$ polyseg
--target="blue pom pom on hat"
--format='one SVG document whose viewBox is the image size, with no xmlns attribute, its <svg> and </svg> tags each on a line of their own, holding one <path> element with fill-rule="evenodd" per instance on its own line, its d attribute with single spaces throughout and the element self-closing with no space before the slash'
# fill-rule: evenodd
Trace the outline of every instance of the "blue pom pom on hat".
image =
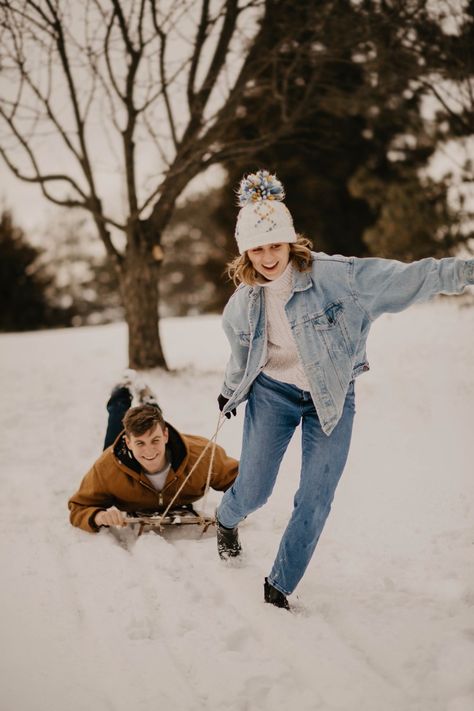
<svg viewBox="0 0 474 711">
<path fill-rule="evenodd" d="M 241 207 L 238 217 L 235 234 L 240 254 L 246 251 L 266 244 L 279 243 L 291 243 L 296 242 L 297 238 L 291 215 L 284 203 L 285 192 L 282 184 L 276 177 L 265 170 L 259 170 L 258 172 L 247 175 L 241 181 L 237 192 L 238 203 Z"/>
</svg>

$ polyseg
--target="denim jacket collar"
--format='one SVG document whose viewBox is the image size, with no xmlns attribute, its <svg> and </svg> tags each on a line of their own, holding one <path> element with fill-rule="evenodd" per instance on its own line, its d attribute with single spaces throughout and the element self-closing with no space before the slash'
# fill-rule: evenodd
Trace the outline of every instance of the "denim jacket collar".
<svg viewBox="0 0 474 711">
<path fill-rule="evenodd" d="M 311 272 L 301 272 L 294 268 L 293 273 L 293 292 L 300 291 L 304 291 L 308 289 L 313 285 L 313 281 L 311 277 Z"/>
</svg>

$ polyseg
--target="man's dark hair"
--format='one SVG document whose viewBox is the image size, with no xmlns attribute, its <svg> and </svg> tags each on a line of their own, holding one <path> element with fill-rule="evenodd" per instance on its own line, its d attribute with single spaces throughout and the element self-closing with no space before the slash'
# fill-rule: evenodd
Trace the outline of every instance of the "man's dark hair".
<svg viewBox="0 0 474 711">
<path fill-rule="evenodd" d="M 126 435 L 140 436 L 152 429 L 154 429 L 158 423 L 164 432 L 166 425 L 162 411 L 158 406 L 149 404 L 143 404 L 129 409 L 126 413 L 123 419 L 123 423 Z"/>
</svg>

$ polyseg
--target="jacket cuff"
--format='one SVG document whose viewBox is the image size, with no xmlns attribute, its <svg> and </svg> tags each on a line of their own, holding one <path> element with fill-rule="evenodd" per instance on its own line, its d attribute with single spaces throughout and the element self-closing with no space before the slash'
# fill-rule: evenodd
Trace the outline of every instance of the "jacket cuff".
<svg viewBox="0 0 474 711">
<path fill-rule="evenodd" d="M 104 509 L 96 509 L 91 515 L 88 520 L 88 524 L 92 530 L 92 531 L 97 532 L 102 528 L 95 523 L 95 519 L 99 512 L 106 510 Z"/>
<path fill-rule="evenodd" d="M 221 393 L 225 398 L 229 399 L 233 396 L 234 390 L 229 389 L 224 383 L 221 389 Z"/>
</svg>

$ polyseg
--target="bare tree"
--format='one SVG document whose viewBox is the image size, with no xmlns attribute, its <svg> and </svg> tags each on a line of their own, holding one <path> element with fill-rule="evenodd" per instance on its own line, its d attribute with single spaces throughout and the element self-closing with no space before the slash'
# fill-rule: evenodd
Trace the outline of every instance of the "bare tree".
<svg viewBox="0 0 474 711">
<path fill-rule="evenodd" d="M 129 363 L 132 368 L 166 367 L 158 329 L 158 292 L 159 268 L 162 257 L 161 236 L 172 215 L 176 200 L 192 179 L 214 164 L 248 155 L 282 138 L 307 111 L 315 90 L 309 81 L 300 87 L 298 102 L 288 102 L 286 91 L 298 78 L 298 60 L 305 48 L 274 24 L 273 15 L 279 0 L 85 0 L 0 0 L 0 68 L 3 83 L 0 99 L 0 153 L 9 169 L 21 180 L 38 185 L 46 199 L 60 206 L 88 210 L 118 275 L 129 332 Z M 290 46 L 295 55 L 283 76 L 273 76 L 275 95 L 279 97 L 280 115 L 272 125 L 262 126 L 254 137 L 230 141 L 228 135 L 242 99 L 259 76 L 272 76 L 269 70 Z"/>
</svg>

